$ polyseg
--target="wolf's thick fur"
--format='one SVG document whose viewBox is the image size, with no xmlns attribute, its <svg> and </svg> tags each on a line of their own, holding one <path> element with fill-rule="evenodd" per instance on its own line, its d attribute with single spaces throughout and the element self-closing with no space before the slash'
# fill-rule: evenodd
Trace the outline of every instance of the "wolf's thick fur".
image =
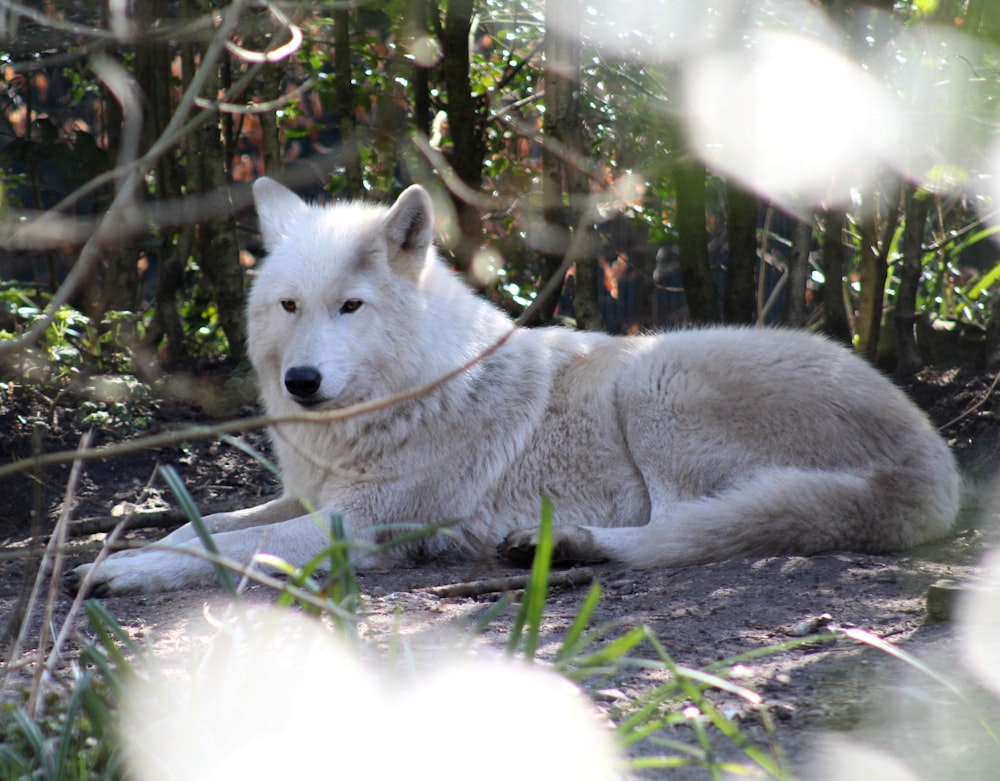
<svg viewBox="0 0 1000 781">
<path fill-rule="evenodd" d="M 222 554 L 245 563 L 262 551 L 301 566 L 326 546 L 325 524 L 333 513 L 343 513 L 361 566 L 385 566 L 410 556 L 493 550 L 500 544 L 514 554 L 530 549 L 543 493 L 552 499 L 558 553 L 579 560 L 615 559 L 636 567 L 676 566 L 742 555 L 807 554 L 838 548 L 875 552 L 901 549 L 947 533 L 956 515 L 960 485 L 952 454 L 921 412 L 894 386 L 858 357 L 822 338 L 795 331 L 719 328 L 626 338 L 554 328 L 520 330 L 500 311 L 472 293 L 438 259 L 432 246 L 432 207 L 425 190 L 411 186 L 390 209 L 360 204 L 309 206 L 281 185 L 263 178 L 253 186 L 268 256 L 249 297 L 249 349 L 268 414 L 277 416 L 340 408 L 419 388 L 470 362 L 470 368 L 423 395 L 337 422 L 290 422 L 276 425 L 271 435 L 287 488 L 282 497 L 258 507 L 206 518 Z M 201 546 L 193 531 L 185 526 L 146 550 L 113 555 L 92 576 L 97 593 L 144 592 L 210 583 L 214 572 L 205 560 L 165 550 L 165 545 Z M 418 525 L 454 520 L 452 531 L 378 553 L 374 547 Z M 319 510 L 320 519 L 306 514 L 297 496 Z M 90 564 L 72 574 L 78 585 Z"/>
</svg>

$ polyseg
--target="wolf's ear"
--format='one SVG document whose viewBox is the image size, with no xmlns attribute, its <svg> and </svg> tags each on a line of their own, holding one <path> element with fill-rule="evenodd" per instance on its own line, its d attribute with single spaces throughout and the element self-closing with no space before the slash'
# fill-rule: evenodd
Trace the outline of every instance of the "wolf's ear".
<svg viewBox="0 0 1000 781">
<path fill-rule="evenodd" d="M 412 185 L 402 193 L 386 215 L 384 222 L 384 233 L 388 246 L 389 263 L 395 271 L 415 278 L 424 266 L 429 248 L 433 240 L 433 207 L 430 197 L 424 188 L 418 185 Z"/>
<path fill-rule="evenodd" d="M 304 201 L 292 191 L 274 180 L 266 177 L 261 177 L 254 182 L 252 189 L 259 219 L 261 233 L 268 251 L 273 251 L 289 233 L 291 227 L 308 208 Z"/>
</svg>

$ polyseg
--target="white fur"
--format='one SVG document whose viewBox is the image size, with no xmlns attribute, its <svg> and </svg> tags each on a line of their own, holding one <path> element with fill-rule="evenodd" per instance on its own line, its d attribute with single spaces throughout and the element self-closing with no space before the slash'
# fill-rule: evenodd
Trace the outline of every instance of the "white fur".
<svg viewBox="0 0 1000 781">
<path fill-rule="evenodd" d="M 625 338 L 553 328 L 515 329 L 507 316 L 475 295 L 449 272 L 431 247 L 432 210 L 428 195 L 419 187 L 408 188 L 391 209 L 354 203 L 327 207 L 308 205 L 282 186 L 263 178 L 253 188 L 269 255 L 249 295 L 249 350 L 269 415 L 301 414 L 305 409 L 284 385 L 289 369 L 318 371 L 310 410 L 332 410 L 418 388 L 473 360 L 508 335 L 501 347 L 428 394 L 339 422 L 277 424 L 271 434 L 287 488 L 281 499 L 247 510 L 207 518 L 222 554 L 246 563 L 260 550 L 301 565 L 325 547 L 329 517 L 342 512 L 362 566 L 385 566 L 415 555 L 529 550 L 543 494 L 553 501 L 558 552 L 579 560 L 615 559 L 636 567 L 675 566 L 744 555 L 807 554 L 836 548 L 878 552 L 901 549 L 947 533 L 958 510 L 959 481 L 952 454 L 921 412 L 893 385 L 858 357 L 818 336 L 783 330 L 718 328 Z M 205 561 L 165 550 L 171 545 L 201 546 L 185 526 L 145 552 L 112 555 L 92 577 L 99 593 L 153 591 L 211 582 L 214 573 Z M 455 520 L 452 531 L 386 550 L 377 546 L 419 524 Z M 306 515 L 297 496 L 319 510 L 319 519 Z"/>
</svg>

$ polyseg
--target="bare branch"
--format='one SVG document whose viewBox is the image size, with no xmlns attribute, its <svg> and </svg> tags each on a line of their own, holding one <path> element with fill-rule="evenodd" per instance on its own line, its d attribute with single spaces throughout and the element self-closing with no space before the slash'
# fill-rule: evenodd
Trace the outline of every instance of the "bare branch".
<svg viewBox="0 0 1000 781">
<path fill-rule="evenodd" d="M 414 589 L 416 591 L 430 594 L 442 598 L 473 597 L 493 593 L 500 593 L 524 589 L 527 585 L 531 575 L 513 576 Z M 576 568 L 567 570 L 550 572 L 548 576 L 549 587 L 586 585 L 594 581 L 595 573 L 590 568 Z"/>
<path fill-rule="evenodd" d="M 196 426 L 82 452 L 58 452 L 27 458 L 0 466 L 0 479 L 37 466 L 42 467 L 78 460 L 91 461 L 115 457 L 147 449 L 168 446 L 194 440 L 215 438 L 225 434 L 239 433 L 284 423 L 306 422 L 331 423 L 382 410 L 427 394 L 465 372 L 501 348 L 516 331 L 517 327 L 513 327 L 494 343 L 465 363 L 424 386 L 341 409 L 280 416 L 257 416 L 220 424 Z"/>
<path fill-rule="evenodd" d="M 182 97 L 179 105 L 163 133 L 141 159 L 116 170 L 122 172 L 113 176 L 121 183 L 109 208 L 82 249 L 76 261 L 43 313 L 22 336 L 0 342 L 0 357 L 22 350 L 37 342 L 52 323 L 59 308 L 69 300 L 83 281 L 90 276 L 99 258 L 101 249 L 117 235 L 127 234 L 139 229 L 143 225 L 141 210 L 136 207 L 136 196 L 145 176 L 159 157 L 183 135 L 185 119 L 193 107 L 196 96 L 200 94 L 211 69 L 225 50 L 225 44 L 235 29 L 247 0 L 236 0 L 228 7 L 212 42 L 206 51 L 199 69 Z M 138 120 L 138 106 L 123 103 L 123 112 L 127 121 L 130 116 Z M 121 101 L 126 93 L 116 93 L 115 97 Z M 114 85 L 108 85 L 114 93 Z"/>
<path fill-rule="evenodd" d="M 303 40 L 302 30 L 294 24 L 272 3 L 263 3 L 270 12 L 290 34 L 290 40 L 286 43 L 262 52 L 247 49 L 229 40 L 226 44 L 228 50 L 236 57 L 250 63 L 273 63 L 278 62 L 288 57 L 298 50 Z"/>
</svg>

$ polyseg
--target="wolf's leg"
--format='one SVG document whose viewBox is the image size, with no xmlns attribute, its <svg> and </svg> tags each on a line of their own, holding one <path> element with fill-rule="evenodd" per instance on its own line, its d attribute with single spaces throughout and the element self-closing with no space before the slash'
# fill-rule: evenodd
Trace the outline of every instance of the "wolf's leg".
<svg viewBox="0 0 1000 781">
<path fill-rule="evenodd" d="M 766 468 L 715 495 L 654 507 L 650 524 L 640 527 L 618 528 L 580 527 L 579 537 L 590 537 L 593 550 L 639 568 L 689 564 L 738 556 L 808 554 L 840 549 L 873 552 L 900 550 L 947 533 L 957 512 L 957 491 L 948 483 L 920 485 L 916 475 L 901 468 L 885 467 L 864 473 L 786 468 Z"/>
<path fill-rule="evenodd" d="M 300 501 L 290 494 L 286 494 L 260 505 L 234 511 L 211 514 L 203 518 L 209 532 L 214 534 L 257 526 L 272 524 L 292 519 L 307 513 Z M 165 536 L 158 542 L 174 545 L 197 539 L 197 533 L 192 524 L 187 523 Z"/>
<path fill-rule="evenodd" d="M 202 518 L 210 534 L 214 534 L 257 526 L 272 524 L 291 519 L 304 514 L 306 510 L 298 500 L 289 495 L 284 495 L 263 504 L 234 511 L 211 514 Z M 186 523 L 158 540 L 155 544 L 174 546 L 190 541 L 199 539 L 193 523 Z M 140 554 L 146 548 L 139 548 L 116 552 L 107 558 L 127 558 Z"/>
<path fill-rule="evenodd" d="M 97 567 L 88 586 L 93 595 L 102 596 L 155 592 L 210 584 L 215 581 L 215 570 L 212 563 L 197 555 L 204 548 L 198 539 L 175 542 L 168 537 L 139 550 L 130 552 L 131 556 L 110 556 Z M 329 545 L 329 535 L 321 519 L 311 515 L 271 524 L 219 532 L 212 536 L 221 556 L 248 567 L 256 553 L 273 555 L 295 566 L 303 566 Z M 67 586 L 75 592 L 82 586 L 85 578 L 95 565 L 86 563 L 67 574 Z"/>
<path fill-rule="evenodd" d="M 231 512 L 211 514 L 203 519 L 208 530 L 211 534 L 276 523 L 294 518 L 306 512 L 300 502 L 291 495 L 285 494 L 278 498 L 260 505 Z M 188 522 L 154 543 L 161 546 L 176 546 L 199 539 L 192 523 Z M 75 591 L 92 565 L 84 564 L 67 574 L 67 584 L 70 589 Z M 107 560 L 131 558 L 142 554 L 147 547 L 122 551 L 111 554 Z"/>
<path fill-rule="evenodd" d="M 650 523 L 635 527 L 557 526 L 554 532 L 556 555 L 581 561 L 616 560 L 638 568 L 676 566 L 751 555 L 811 554 L 834 549 L 876 552 L 902 549 L 947 533 L 957 511 L 957 490 L 949 483 L 922 485 L 906 469 L 877 469 L 865 474 L 839 471 L 766 468 L 712 496 L 676 501 L 653 499 Z M 501 551 L 516 560 L 524 559 L 535 542 L 532 532 L 513 532 L 501 547 Z"/>
</svg>

